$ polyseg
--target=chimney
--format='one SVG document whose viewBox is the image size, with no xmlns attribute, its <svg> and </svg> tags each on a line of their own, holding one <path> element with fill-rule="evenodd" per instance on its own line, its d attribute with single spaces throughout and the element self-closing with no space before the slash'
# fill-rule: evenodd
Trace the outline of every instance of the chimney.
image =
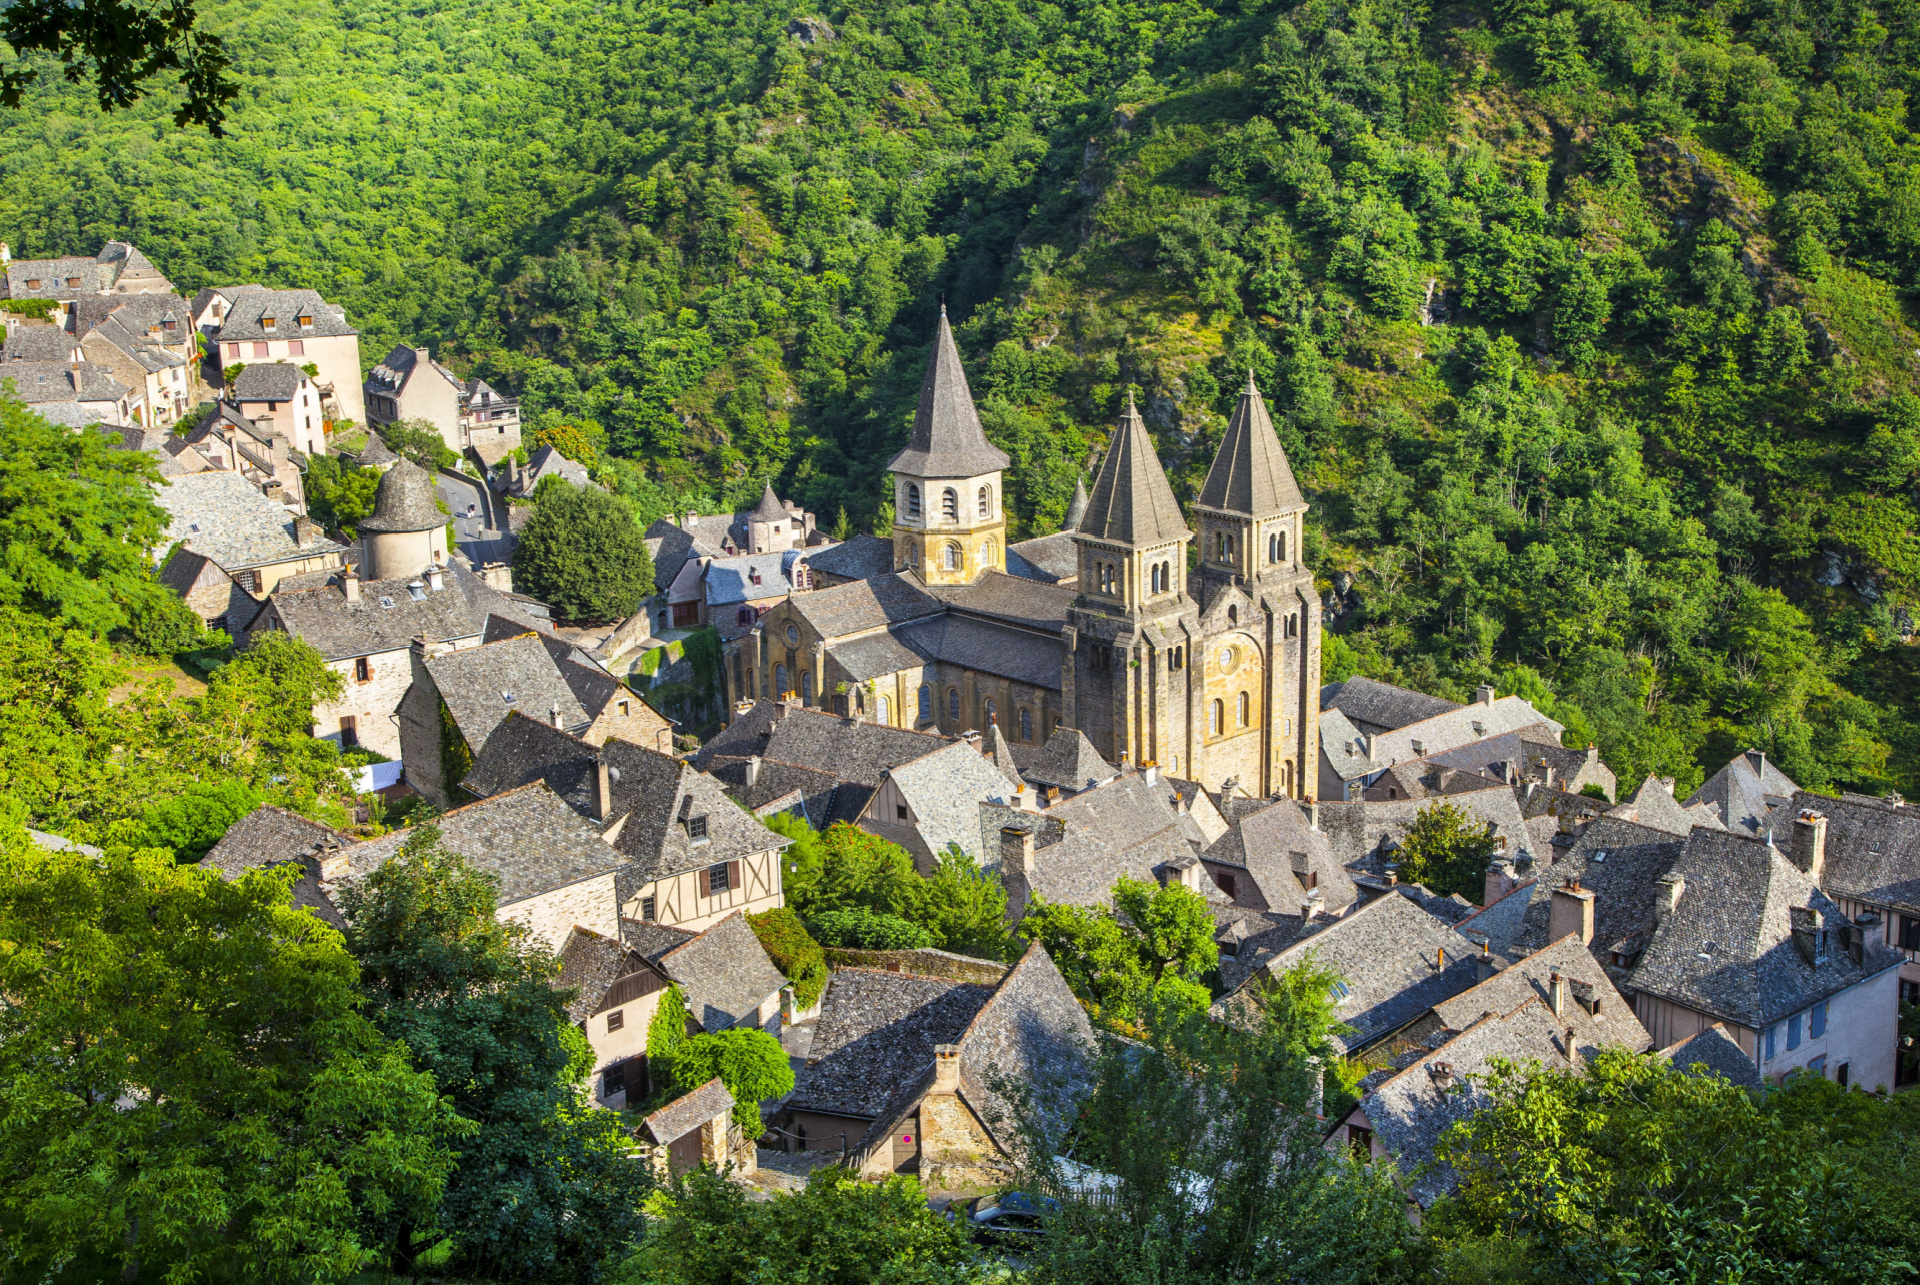
<svg viewBox="0 0 1920 1285">
<path fill-rule="evenodd" d="M 1490 906 L 1510 892 L 1514 885 L 1511 868 L 1504 862 L 1497 861 L 1490 864 L 1484 878 L 1483 899 L 1483 906 Z"/>
<path fill-rule="evenodd" d="M 1373 733 L 1365 733 L 1360 737 L 1366 757 L 1371 761 L 1374 757 L 1376 738 Z"/>
<path fill-rule="evenodd" d="M 1484 939 L 1481 943 L 1481 953 L 1476 959 L 1476 983 L 1487 981 L 1493 976 L 1496 971 L 1490 949 L 1490 941 Z"/>
<path fill-rule="evenodd" d="M 424 582 L 416 578 L 408 583 L 407 588 L 410 598 L 416 601 L 424 600 L 426 596 Z"/>
<path fill-rule="evenodd" d="M 1006 826 L 1000 830 L 1001 877 L 1008 890 L 1008 910 L 1017 917 L 1023 914 L 1031 897 L 1031 883 L 1034 872 L 1034 837 L 1030 831 L 1014 826 Z"/>
<path fill-rule="evenodd" d="M 348 849 L 322 841 L 315 846 L 313 855 L 318 869 L 318 879 L 324 883 L 336 882 L 348 874 L 350 866 Z"/>
<path fill-rule="evenodd" d="M 1550 764 L 1543 765 L 1543 784 L 1550 789 L 1554 786 L 1554 780 L 1555 768 Z"/>
<path fill-rule="evenodd" d="M 1750 749 L 1743 754 L 1750 767 L 1758 777 L 1764 778 L 1764 771 L 1766 763 L 1765 753 L 1756 749 Z"/>
<path fill-rule="evenodd" d="M 1881 937 L 1880 918 L 1879 913 L 1868 909 L 1854 919 L 1855 929 L 1850 935 L 1849 951 L 1856 964 L 1864 966 L 1867 941 Z"/>
<path fill-rule="evenodd" d="M 934 1047 L 934 1074 L 929 1093 L 951 1095 L 958 1092 L 961 1046 L 955 1044 L 939 1044 Z"/>
<path fill-rule="evenodd" d="M 444 574 L 442 569 L 437 563 L 428 570 L 426 577 L 430 591 L 436 593 L 441 592 L 444 588 Z"/>
<path fill-rule="evenodd" d="M 1188 807 L 1186 799 L 1183 794 L 1176 794 L 1174 801 L 1175 814 L 1183 816 L 1188 813 Z"/>
<path fill-rule="evenodd" d="M 1595 893 L 1580 888 L 1579 881 L 1576 877 L 1563 886 L 1552 891 L 1550 905 L 1548 939 L 1550 943 L 1558 940 L 1570 933 L 1576 934 L 1582 945 L 1590 946 L 1593 941 Z"/>
<path fill-rule="evenodd" d="M 1316 831 L 1320 830 L 1319 819 L 1319 804 L 1317 800 L 1310 799 L 1306 801 L 1305 810 L 1307 819 L 1310 829 Z"/>
<path fill-rule="evenodd" d="M 1590 742 L 1585 751 L 1585 757 L 1587 765 L 1592 765 L 1598 762 L 1599 756 L 1596 744 Z"/>
<path fill-rule="evenodd" d="M 1548 985 L 1548 1002 L 1551 1010 L 1555 1016 L 1563 1015 L 1567 1006 L 1567 991 L 1566 982 L 1556 970 L 1550 974 Z"/>
<path fill-rule="evenodd" d="M 1475 699 L 1476 703 L 1490 706 L 1495 700 L 1495 687 L 1483 684 L 1476 688 Z"/>
<path fill-rule="evenodd" d="M 1397 887 L 1398 875 L 1398 866 L 1394 864 L 1388 864 L 1383 868 L 1385 882 L 1388 887 Z"/>
<path fill-rule="evenodd" d="M 1158 785 L 1160 777 L 1157 761 L 1150 760 L 1143 765 L 1143 774 L 1149 787 Z"/>
<path fill-rule="evenodd" d="M 1824 850 L 1828 821 L 1826 817 L 1809 809 L 1802 809 L 1793 822 L 1790 855 L 1795 865 L 1808 875 L 1817 886 L 1822 882 L 1824 871 Z"/>
<path fill-rule="evenodd" d="M 310 516 L 303 514 L 296 516 L 294 523 L 294 533 L 297 546 L 303 548 L 310 547 L 319 536 L 319 527 Z"/>
<path fill-rule="evenodd" d="M 1654 910 L 1657 922 L 1663 921 L 1675 912 L 1685 891 L 1685 877 L 1677 873 L 1670 873 L 1661 877 L 1657 884 Z"/>
<path fill-rule="evenodd" d="M 11 257 L 10 246 L 4 242 L 0 242 L 0 265 L 11 264 Z"/>
<path fill-rule="evenodd" d="M 430 349 L 426 348 L 415 348 L 414 352 L 418 363 L 423 366 L 429 363 L 430 359 Z"/>
<path fill-rule="evenodd" d="M 1300 905 L 1301 926 L 1304 929 L 1312 923 L 1318 908 L 1312 900 L 1303 899 Z"/>
<path fill-rule="evenodd" d="M 560 707 L 555 703 L 550 706 L 550 722 L 553 727 L 557 728 L 561 728 L 561 720 Z"/>
<path fill-rule="evenodd" d="M 1808 965 L 1817 966 L 1825 959 L 1825 943 L 1817 912 L 1810 907 L 1790 906 L 1789 911 L 1790 931 L 1796 947 Z"/>
<path fill-rule="evenodd" d="M 745 785 L 750 788 L 756 785 L 762 761 L 761 756 L 753 755 L 747 758 L 745 765 Z"/>
<path fill-rule="evenodd" d="M 342 584 L 345 600 L 349 603 L 357 603 L 361 601 L 360 588 L 360 580 L 357 573 L 357 567 L 349 564 L 344 571 L 342 579 Z"/>
<path fill-rule="evenodd" d="M 603 757 L 598 757 L 596 761 L 593 802 L 595 819 L 603 822 L 609 819 L 611 812 L 611 784 L 609 766 Z"/>
</svg>

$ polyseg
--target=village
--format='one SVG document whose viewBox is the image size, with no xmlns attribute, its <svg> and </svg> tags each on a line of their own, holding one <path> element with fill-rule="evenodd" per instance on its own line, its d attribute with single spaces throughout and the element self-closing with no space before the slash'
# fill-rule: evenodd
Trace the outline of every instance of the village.
<svg viewBox="0 0 1920 1285">
<path fill-rule="evenodd" d="M 1887 797 L 1805 791 L 1757 749 L 1736 755 L 1683 798 L 1670 777 L 1625 780 L 1526 698 L 1486 686 L 1459 702 L 1360 676 L 1325 679 L 1321 641 L 1334 599 L 1304 562 L 1306 501 L 1251 375 L 1199 494 L 1183 510 L 1131 403 L 1059 532 L 1008 542 L 1006 453 L 987 440 L 944 311 L 908 443 L 895 457 L 892 529 L 838 540 L 770 484 L 749 510 L 675 514 L 645 530 L 653 592 L 612 621 L 570 622 L 514 581 L 514 547 L 541 494 L 596 485 L 584 464 L 524 438 L 516 400 L 405 345 L 368 361 L 350 317 L 312 290 L 170 283 L 132 244 L 109 241 L 94 258 L 19 260 L 0 245 L 9 304 L 0 376 L 36 415 L 152 457 L 170 524 L 157 579 L 239 648 L 276 633 L 308 643 L 341 678 L 340 697 L 314 709 L 312 736 L 362 754 L 358 790 L 431 821 L 445 847 L 498 879 L 500 918 L 522 924 L 558 963 L 552 980 L 592 1052 L 589 1099 L 630 1119 L 634 1149 L 663 1179 L 709 1165 L 757 1188 L 796 1184 L 824 1164 L 870 1179 L 909 1174 L 944 1204 L 1004 1191 L 1035 1121 L 1008 1098 L 1010 1082 L 1063 1083 L 1070 1102 L 1051 1116 L 1061 1151 L 1108 1021 L 1084 973 L 1017 930 L 1040 907 L 1113 913 L 1117 887 L 1143 885 L 1197 908 L 1211 965 L 1193 979 L 1209 1021 L 1248 1026 L 1303 964 L 1333 972 L 1334 1052 L 1364 1074 L 1316 1118 L 1323 1147 L 1394 1172 L 1413 1220 L 1452 1188 L 1435 1145 L 1486 1102 L 1478 1082 L 1501 1060 L 1576 1073 L 1613 1049 L 1765 1094 L 1797 1075 L 1886 1096 L 1917 1078 L 1899 1018 L 1920 996 L 1920 807 Z M 841 826 L 900 848 L 925 879 L 961 861 L 1004 894 L 1004 958 L 924 945 L 823 944 L 826 975 L 807 981 L 769 951 L 769 912 L 789 912 L 798 847 Z M 363 838 L 276 805 L 238 820 L 199 863 L 225 880 L 292 865 L 296 905 L 344 927 L 343 892 L 396 858 L 411 830 Z M 793 1073 L 790 1092 L 742 1104 L 719 1076 L 661 1100 L 661 1005 L 684 1004 L 686 1034 L 757 1029 L 778 1042 Z M 315 462 L 368 478 L 374 501 L 351 535 L 315 519 L 309 504 Z M 453 461 L 428 470 L 385 440 L 428 427 Z M 1421 881 L 1442 849 L 1459 857 L 1442 889 Z"/>
</svg>

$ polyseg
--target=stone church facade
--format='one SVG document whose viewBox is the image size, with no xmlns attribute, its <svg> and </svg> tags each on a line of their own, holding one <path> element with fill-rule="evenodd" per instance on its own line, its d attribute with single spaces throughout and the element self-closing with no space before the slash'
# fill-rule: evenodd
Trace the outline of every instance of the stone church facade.
<svg viewBox="0 0 1920 1285">
<path fill-rule="evenodd" d="M 1128 403 L 1083 508 L 1077 499 L 1066 530 L 1046 542 L 1071 541 L 1077 578 L 1055 582 L 1009 573 L 1034 563 L 1008 556 L 1002 480 L 1009 458 L 985 439 L 944 313 L 908 444 L 889 465 L 896 481 L 892 572 L 871 579 L 792 596 L 727 647 L 724 671 L 734 704 L 789 693 L 852 717 L 952 735 L 993 725 L 1015 746 L 1038 747 L 1061 726 L 1079 728 L 1111 763 L 1157 764 L 1170 774 L 1253 796 L 1312 797 L 1317 762 L 1320 610 L 1310 571 L 1300 561 L 1305 503 L 1258 391 L 1249 378 L 1189 519 L 1179 507 L 1139 412 Z"/>
</svg>

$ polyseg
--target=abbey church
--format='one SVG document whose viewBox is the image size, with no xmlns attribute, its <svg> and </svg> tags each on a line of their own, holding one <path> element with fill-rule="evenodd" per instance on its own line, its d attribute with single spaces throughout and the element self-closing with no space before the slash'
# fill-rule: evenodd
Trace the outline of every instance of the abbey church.
<svg viewBox="0 0 1920 1285">
<path fill-rule="evenodd" d="M 995 725 L 1005 740 L 1036 748 L 1062 727 L 1079 728 L 1108 762 L 1159 766 L 1170 774 L 1255 797 L 1312 795 L 1318 748 L 1319 605 L 1310 574 L 1299 559 L 1305 504 L 1258 391 L 1249 378 L 1190 516 L 1182 514 L 1139 412 L 1128 402 L 1090 492 L 1077 492 L 1062 532 L 1008 546 L 1002 477 L 1010 460 L 983 433 L 944 311 L 909 442 L 893 460 L 895 517 L 890 568 L 786 598 L 726 645 L 725 676 L 734 702 L 789 693 L 851 717 L 954 735 Z M 1198 539 L 1197 567 L 1190 571 L 1189 546 Z"/>
</svg>

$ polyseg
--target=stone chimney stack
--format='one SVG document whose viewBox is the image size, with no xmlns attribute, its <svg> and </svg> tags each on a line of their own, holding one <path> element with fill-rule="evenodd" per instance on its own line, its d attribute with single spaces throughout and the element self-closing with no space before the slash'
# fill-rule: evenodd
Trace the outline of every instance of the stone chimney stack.
<svg viewBox="0 0 1920 1285">
<path fill-rule="evenodd" d="M 1016 918 L 1024 912 L 1032 896 L 1032 879 L 1035 872 L 1034 837 L 1031 831 L 1015 826 L 1006 826 L 1000 830 L 1000 848 L 1001 876 L 1008 892 L 1008 909 Z"/>
<path fill-rule="evenodd" d="M 1476 688 L 1475 702 L 1484 706 L 1489 706 L 1495 701 L 1495 688 L 1490 685 L 1481 685 Z"/>
<path fill-rule="evenodd" d="M 294 522 L 294 534 L 297 546 L 303 548 L 310 547 L 318 538 L 320 531 L 318 524 L 308 515 L 303 514 L 296 516 Z"/>
<path fill-rule="evenodd" d="M 314 844 L 313 855 L 317 869 L 317 878 L 324 883 L 337 882 L 349 872 L 350 862 L 347 849 L 335 843 L 323 840 Z"/>
<path fill-rule="evenodd" d="M 1661 878 L 1656 885 L 1655 909 L 1656 921 L 1663 921 L 1675 912 L 1684 894 L 1686 885 L 1684 876 L 1677 873 L 1669 873 Z"/>
<path fill-rule="evenodd" d="M 1824 873 L 1824 852 L 1828 821 L 1826 817 L 1809 809 L 1802 809 L 1793 822 L 1790 856 L 1794 864 L 1809 876 L 1817 887 L 1822 881 Z"/>
<path fill-rule="evenodd" d="M 1550 975 L 1548 986 L 1548 1000 L 1551 1011 L 1557 1016 L 1564 1014 L 1567 1006 L 1567 988 L 1565 980 L 1557 971 Z"/>
<path fill-rule="evenodd" d="M 1552 891 L 1550 905 L 1548 939 L 1550 943 L 1558 940 L 1570 933 L 1576 934 L 1582 945 L 1590 946 L 1593 941 L 1595 894 L 1580 887 L 1579 881 L 1576 877 L 1563 886 Z"/>
<path fill-rule="evenodd" d="M 555 728 L 561 728 L 561 718 L 560 707 L 555 703 L 550 706 L 550 723 Z"/>
<path fill-rule="evenodd" d="M 1305 805 L 1306 816 L 1310 829 L 1316 831 L 1320 830 L 1319 805 L 1318 800 L 1308 799 Z"/>
<path fill-rule="evenodd" d="M 357 603 L 361 601 L 360 584 L 356 566 L 350 564 L 345 568 L 342 578 L 342 584 L 345 600 L 349 603 Z"/>
<path fill-rule="evenodd" d="M 609 766 L 603 756 L 596 759 L 593 805 L 595 819 L 603 822 L 609 819 L 611 814 L 611 782 Z"/>
<path fill-rule="evenodd" d="M 1481 945 L 1481 953 L 1476 959 L 1476 983 L 1489 980 L 1496 971 L 1493 958 L 1491 954 L 1489 940 L 1482 940 Z"/>
<path fill-rule="evenodd" d="M 430 592 L 438 593 L 444 589 L 444 571 L 437 563 L 427 571 L 426 576 Z"/>
<path fill-rule="evenodd" d="M 747 758 L 744 769 L 744 783 L 749 789 L 756 784 L 762 762 L 761 756 L 753 755 Z"/>
<path fill-rule="evenodd" d="M 935 1046 L 934 1074 L 929 1093 L 933 1094 L 952 1095 L 958 1093 L 961 1050 L 961 1046 L 956 1044 L 940 1044 Z"/>
</svg>

